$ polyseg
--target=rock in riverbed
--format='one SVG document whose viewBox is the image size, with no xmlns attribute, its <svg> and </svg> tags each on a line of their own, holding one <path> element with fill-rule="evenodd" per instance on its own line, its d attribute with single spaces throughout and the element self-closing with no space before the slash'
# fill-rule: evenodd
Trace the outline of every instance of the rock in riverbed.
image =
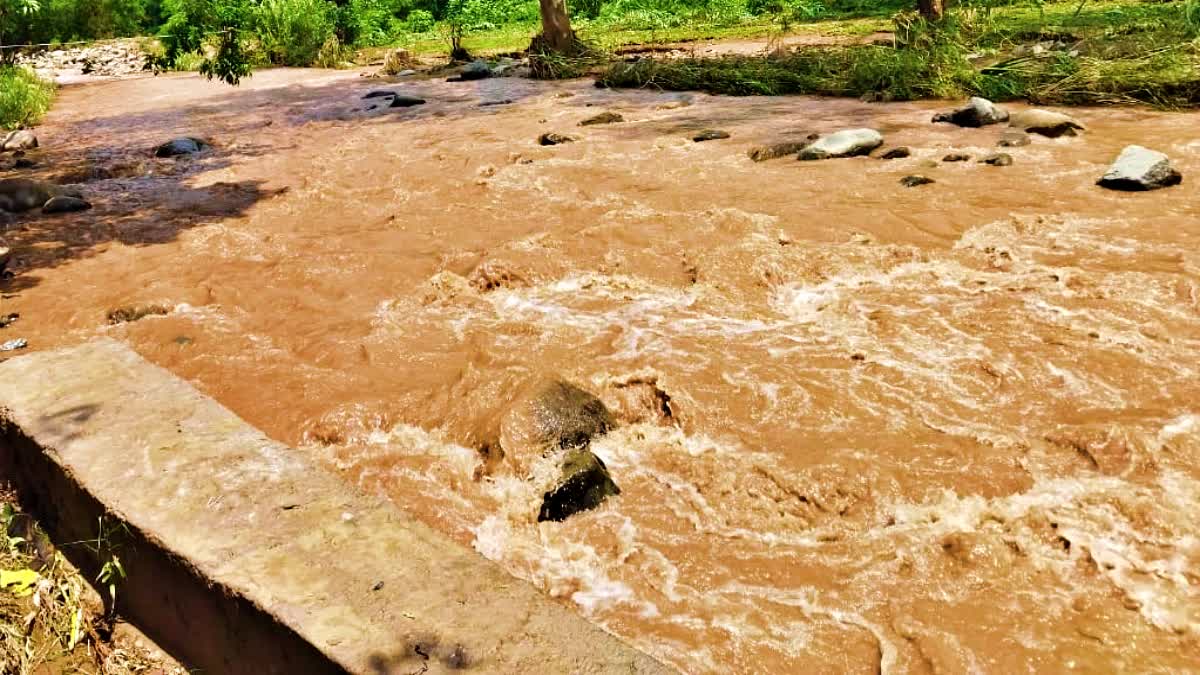
<svg viewBox="0 0 1200 675">
<path fill-rule="evenodd" d="M 579 122 L 579 126 L 586 126 L 603 125 L 622 122 L 624 121 L 623 116 L 617 113 L 611 112 L 605 112 Z"/>
<path fill-rule="evenodd" d="M 934 179 L 924 176 L 918 175 L 911 175 L 901 178 L 900 183 L 902 186 L 911 188 L 923 185 L 932 184 L 936 182 Z"/>
<path fill-rule="evenodd" d="M 193 154 L 198 153 L 207 147 L 207 143 L 200 139 L 192 137 L 181 137 L 167 142 L 157 147 L 155 151 L 155 156 L 162 158 Z"/>
<path fill-rule="evenodd" d="M 568 451 L 562 463 L 562 474 L 556 485 L 544 494 L 542 505 L 537 518 L 538 522 L 549 521 L 561 521 L 576 513 L 596 508 L 608 497 L 621 494 L 620 488 L 613 482 L 605 464 L 593 453 L 585 449 L 576 449 Z"/>
<path fill-rule="evenodd" d="M 0 246 L 0 278 L 2 278 L 11 259 L 11 248 Z M 0 320 L 0 327 L 4 327 L 8 324 L 1 319 Z"/>
<path fill-rule="evenodd" d="M 948 154 L 943 157 L 942 161 L 948 163 L 969 161 L 971 158 L 970 154 L 954 152 Z"/>
<path fill-rule="evenodd" d="M 898 146 L 890 149 L 878 156 L 883 160 L 891 160 L 911 157 L 911 149 L 905 146 Z"/>
<path fill-rule="evenodd" d="M 0 143 L 0 151 L 14 151 L 34 149 L 39 147 L 39 143 L 37 138 L 32 131 L 25 129 L 9 132 Z"/>
<path fill-rule="evenodd" d="M 1011 128 L 1004 131 L 997 143 L 997 147 L 1021 147 L 1030 145 L 1032 141 L 1029 134 L 1021 130 Z"/>
<path fill-rule="evenodd" d="M 1096 184 L 1109 189 L 1127 191 L 1148 191 L 1177 185 L 1182 182 L 1182 174 L 1172 166 L 1167 155 L 1141 146 L 1130 145 L 1123 150 L 1104 176 Z"/>
<path fill-rule="evenodd" d="M 995 153 L 987 156 L 980 160 L 979 162 L 993 166 L 1009 166 L 1013 164 L 1013 160 L 1012 156 L 1006 153 Z"/>
<path fill-rule="evenodd" d="M 539 136 L 538 141 L 541 146 L 552 146 L 575 142 L 574 138 L 565 135 L 554 133 L 546 133 Z"/>
<path fill-rule="evenodd" d="M 620 493 L 602 461 L 587 448 L 593 438 L 606 433 L 615 426 L 614 418 L 602 401 L 590 393 L 561 380 L 538 382 L 527 390 L 531 393 L 518 399 L 501 421 L 499 442 L 504 454 L 504 460 L 520 478 L 531 477 L 546 490 L 538 520 L 561 520 L 577 512 L 596 507 L 605 497 Z"/>
<path fill-rule="evenodd" d="M 692 141 L 699 143 L 714 140 L 729 139 L 730 135 L 729 133 L 721 130 L 710 129 L 701 131 L 692 137 Z"/>
<path fill-rule="evenodd" d="M 82 199 L 82 194 L 76 189 L 57 185 L 43 181 L 25 178 L 11 178 L 0 180 L 0 211 L 20 212 L 43 207 L 54 198 L 61 197 L 70 197 Z"/>
<path fill-rule="evenodd" d="M 464 68 L 457 76 L 449 78 L 447 81 L 454 82 L 460 82 L 480 80 L 489 78 L 493 76 L 493 72 L 485 60 L 475 60 Z"/>
<path fill-rule="evenodd" d="M 1038 109 L 1031 109 L 1012 114 L 1010 121 L 1010 127 L 1052 138 L 1057 138 L 1063 136 L 1076 136 L 1078 131 L 1084 131 L 1086 127 L 1071 117 L 1062 113 Z"/>
<path fill-rule="evenodd" d="M 873 150 L 883 144 L 883 138 L 880 133 L 872 129 L 863 128 L 840 131 L 820 138 L 816 141 L 802 150 L 799 155 L 799 160 L 815 160 L 858 156 L 868 154 Z"/>
<path fill-rule="evenodd" d="M 797 155 L 819 138 L 819 134 L 811 134 L 801 141 L 793 141 L 781 142 L 754 148 L 747 154 L 753 161 L 760 162 L 792 155 Z"/>
<path fill-rule="evenodd" d="M 936 114 L 932 121 L 936 123 L 941 122 L 951 123 L 963 127 L 979 127 L 1009 121 L 1009 113 L 988 100 L 980 97 L 972 97 L 966 106 L 957 110 Z"/>
<path fill-rule="evenodd" d="M 42 208 L 42 212 L 46 214 L 51 214 L 75 212 L 87 210 L 93 207 L 91 204 L 82 198 L 71 196 L 62 195 L 53 197 L 45 202 Z"/>
<path fill-rule="evenodd" d="M 393 95 L 389 108 L 403 108 L 416 106 L 425 104 L 426 100 L 418 97 L 400 94 Z"/>
<path fill-rule="evenodd" d="M 369 99 L 385 97 L 391 97 L 397 95 L 397 92 L 393 90 L 384 90 L 373 90 L 368 92 L 362 97 L 364 100 Z"/>
</svg>

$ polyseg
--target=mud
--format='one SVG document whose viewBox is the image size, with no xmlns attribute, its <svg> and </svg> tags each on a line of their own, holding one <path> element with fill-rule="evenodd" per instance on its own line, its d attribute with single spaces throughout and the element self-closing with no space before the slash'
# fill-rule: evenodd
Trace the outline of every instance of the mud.
<svg viewBox="0 0 1200 675">
<path fill-rule="evenodd" d="M 1200 384 L 1200 201 L 1187 181 L 1200 176 L 1200 115 L 1127 108 L 1073 110 L 1088 132 L 1011 149 L 1012 167 L 936 162 L 950 152 L 988 155 L 1003 131 L 929 124 L 950 103 L 880 104 L 813 98 L 739 98 L 596 90 L 587 82 L 549 84 L 509 79 L 454 84 L 420 80 L 395 85 L 428 105 L 366 111 L 360 96 L 379 85 L 349 73 L 277 70 L 257 73 L 236 90 L 177 75 L 66 88 L 45 127 L 39 176 L 92 176 L 83 186 L 94 210 L 49 219 L 25 215 L 2 237 L 15 256 L 1 309 L 22 316 L 2 337 L 22 336 L 38 350 L 108 334 L 188 380 L 253 424 L 400 505 L 637 646 L 687 672 L 1175 672 L 1200 669 Z M 591 444 L 623 491 L 600 508 L 559 523 L 536 523 L 538 495 L 510 474 L 482 475 L 481 421 L 494 419 L 523 385 L 542 377 L 560 377 L 600 396 L 623 424 Z M 752 162 L 747 151 L 819 132 L 873 126 L 911 158 Z M 1117 194 L 1093 185 L 1122 147 L 1132 142 L 1166 152 L 1185 176 L 1184 186 L 1147 194 Z M 154 159 L 154 146 L 182 134 L 211 139 L 215 147 L 192 159 Z M 154 305 L 170 312 L 110 326 L 113 309 Z M 625 122 L 587 128 L 577 123 L 607 110 Z M 715 126 L 733 138 L 699 145 L 690 137 Z M 899 180 L 918 169 L 937 183 L 909 190 Z M 542 148 L 544 133 L 570 133 L 577 142 Z"/>
</svg>

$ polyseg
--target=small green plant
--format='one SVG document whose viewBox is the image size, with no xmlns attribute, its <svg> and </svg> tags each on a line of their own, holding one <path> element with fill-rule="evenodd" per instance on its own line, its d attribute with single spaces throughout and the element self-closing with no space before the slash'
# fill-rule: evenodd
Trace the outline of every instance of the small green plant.
<svg viewBox="0 0 1200 675">
<path fill-rule="evenodd" d="M 1200 37 L 1200 0 L 1187 0 L 1183 5 L 1184 26 L 1185 25 L 1189 34 L 1194 37 Z"/>
<path fill-rule="evenodd" d="M 103 585 L 108 592 L 114 607 L 117 599 L 117 590 L 118 584 L 124 581 L 126 577 L 125 571 L 119 558 L 116 554 L 111 554 L 111 558 L 103 564 L 97 577 L 97 581 Z"/>
</svg>

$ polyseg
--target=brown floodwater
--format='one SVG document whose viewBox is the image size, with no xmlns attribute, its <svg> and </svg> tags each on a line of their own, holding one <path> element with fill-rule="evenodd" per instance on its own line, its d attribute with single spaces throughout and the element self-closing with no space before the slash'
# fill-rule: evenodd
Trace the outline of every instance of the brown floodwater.
<svg viewBox="0 0 1200 675">
<path fill-rule="evenodd" d="M 23 218 L 3 236 L 18 257 L 0 309 L 22 315 L 0 338 L 26 337 L 34 350 L 114 336 L 356 485 L 380 494 L 637 646 L 686 672 L 1200 672 L 1200 196 L 1200 114 L 1117 108 L 1075 110 L 1089 133 L 1011 149 L 1013 167 L 939 162 L 947 152 L 990 153 L 1001 131 L 930 124 L 939 103 L 871 104 L 839 99 L 714 97 L 504 79 L 458 84 L 423 79 L 394 86 L 430 100 L 418 108 L 365 110 L 360 95 L 381 83 L 349 72 L 275 70 L 257 73 L 237 89 L 178 75 L 66 87 L 45 126 L 39 175 L 81 182 L 96 208 L 80 215 Z M 593 444 L 624 492 L 598 509 L 559 523 L 536 523 L 537 499 L 520 476 L 479 474 L 478 448 L 516 389 L 542 376 L 560 376 L 602 396 L 625 423 Z M 750 162 L 746 151 L 759 144 L 863 125 L 914 151 L 911 159 Z M 1142 195 L 1107 192 L 1092 183 L 1129 142 L 1166 151 L 1186 176 L 1183 186 Z M 207 137 L 216 148 L 193 160 L 153 159 L 152 146 L 182 133 Z M 170 313 L 111 326 L 105 316 L 115 308 L 157 304 Z M 625 123 L 581 128 L 578 121 L 607 109 L 622 113 Z M 692 131 L 714 127 L 731 132 L 729 140 L 693 144 Z M 535 138 L 550 131 L 576 136 L 572 144 L 540 148 Z M 938 183 L 910 190 L 897 181 L 913 172 Z"/>
</svg>

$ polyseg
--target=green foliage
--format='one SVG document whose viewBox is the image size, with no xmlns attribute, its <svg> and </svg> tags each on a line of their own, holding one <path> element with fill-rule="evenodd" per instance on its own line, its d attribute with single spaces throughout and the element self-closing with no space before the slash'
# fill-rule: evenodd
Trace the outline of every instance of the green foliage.
<svg viewBox="0 0 1200 675">
<path fill-rule="evenodd" d="M 49 109 L 54 93 L 54 85 L 39 78 L 29 68 L 13 66 L 0 66 L 0 128 L 9 129 L 35 124 Z"/>
<path fill-rule="evenodd" d="M 604 4 L 599 14 L 599 21 L 609 26 L 633 30 L 659 30 L 689 25 L 733 25 L 746 20 L 750 15 L 746 0 L 613 0 Z"/>
<path fill-rule="evenodd" d="M 1187 0 L 1183 5 L 1183 13 L 1184 23 L 1190 35 L 1194 37 L 1200 37 L 1200 0 Z"/>
<path fill-rule="evenodd" d="M 269 62 L 276 65 L 303 66 L 312 66 L 335 33 L 335 7 L 324 0 L 262 0 L 254 11 L 254 27 L 260 46 Z"/>
</svg>

